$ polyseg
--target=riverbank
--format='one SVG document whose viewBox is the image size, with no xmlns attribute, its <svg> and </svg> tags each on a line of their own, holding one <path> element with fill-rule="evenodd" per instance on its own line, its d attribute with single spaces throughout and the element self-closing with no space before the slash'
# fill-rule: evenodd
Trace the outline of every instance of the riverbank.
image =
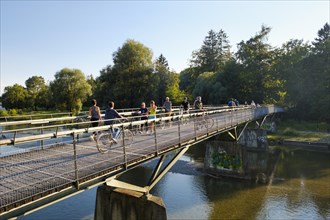
<svg viewBox="0 0 330 220">
<path fill-rule="evenodd" d="M 298 122 L 292 121 L 288 121 L 284 122 L 281 122 L 276 132 L 268 134 L 267 137 L 270 145 L 281 145 L 301 147 L 308 150 L 326 151 L 329 152 L 330 150 L 330 133 L 326 129 L 326 125 L 319 123 Z"/>
<path fill-rule="evenodd" d="M 267 135 L 268 140 L 272 141 L 281 142 L 285 141 L 290 143 L 291 142 L 302 142 L 330 144 L 330 135 L 329 133 L 319 132 L 315 132 L 309 131 L 311 132 L 301 131 L 293 131 L 289 133 L 281 132 L 279 132 Z"/>
</svg>

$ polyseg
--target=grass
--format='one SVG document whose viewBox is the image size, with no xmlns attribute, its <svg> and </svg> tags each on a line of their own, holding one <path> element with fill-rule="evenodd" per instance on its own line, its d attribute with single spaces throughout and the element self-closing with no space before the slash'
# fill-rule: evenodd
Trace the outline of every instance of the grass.
<svg viewBox="0 0 330 220">
<path fill-rule="evenodd" d="M 327 132 L 327 128 L 328 128 L 327 124 L 324 122 L 313 122 L 299 121 L 291 120 L 288 120 L 284 121 L 280 121 L 278 129 L 280 130 L 291 129 L 297 131 L 307 131 L 312 132 L 310 131 L 317 132 Z"/>
<path fill-rule="evenodd" d="M 271 140 L 284 140 L 299 141 L 318 142 L 322 142 L 329 143 L 330 141 L 330 134 L 326 132 L 327 127 L 326 123 L 306 122 L 301 122 L 290 120 L 288 121 L 284 121 L 279 123 L 278 126 L 278 131 L 275 133 L 267 135 L 268 139 Z"/>
</svg>

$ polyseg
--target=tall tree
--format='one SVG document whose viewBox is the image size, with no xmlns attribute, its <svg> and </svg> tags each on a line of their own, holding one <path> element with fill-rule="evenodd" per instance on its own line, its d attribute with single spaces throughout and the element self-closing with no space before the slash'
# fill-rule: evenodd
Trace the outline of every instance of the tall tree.
<svg viewBox="0 0 330 220">
<path fill-rule="evenodd" d="M 152 72 L 153 72 L 152 57 L 152 51 L 141 43 L 133 40 L 127 40 L 117 51 L 113 53 L 113 66 L 109 66 L 101 71 L 101 76 L 97 79 L 97 83 L 100 87 L 97 92 L 99 98 L 103 98 L 102 102 L 105 103 L 110 100 L 115 101 L 117 107 L 131 107 L 138 106 L 143 101 L 149 100 L 157 95 L 155 93 L 157 86 L 153 82 L 154 80 Z"/>
<path fill-rule="evenodd" d="M 168 62 L 162 53 L 156 60 L 154 66 L 154 76 L 155 80 L 154 83 L 159 86 L 157 86 L 157 97 L 156 102 L 160 104 L 165 100 L 166 92 L 167 88 L 169 88 L 174 83 L 171 77 L 170 78 L 170 73 L 169 69 Z"/>
<path fill-rule="evenodd" d="M 208 36 L 205 37 L 202 47 L 198 50 L 193 53 L 191 62 L 194 67 L 198 67 L 200 73 L 207 72 L 214 72 L 223 70 L 225 63 L 229 60 L 230 56 L 230 47 L 228 37 L 222 29 L 217 33 L 211 29 L 208 33 Z"/>
<path fill-rule="evenodd" d="M 26 88 L 28 92 L 29 97 L 28 98 L 28 102 L 33 106 L 34 110 L 37 110 L 37 107 L 40 106 L 45 106 L 45 103 L 48 102 L 44 99 L 46 99 L 45 95 L 47 92 L 48 87 L 46 86 L 44 78 L 40 76 L 32 76 L 25 81 Z"/>
<path fill-rule="evenodd" d="M 267 88 L 268 80 L 272 80 L 272 77 L 269 77 L 271 67 L 273 59 L 273 55 L 271 46 L 266 42 L 269 33 L 271 29 L 270 27 L 262 26 L 261 31 L 247 41 L 246 42 L 242 41 L 238 44 L 238 50 L 236 54 L 238 61 L 243 67 L 243 71 L 240 75 L 241 87 L 241 94 L 245 94 L 245 99 L 252 99 L 259 103 L 263 103 L 267 95 Z"/>
<path fill-rule="evenodd" d="M 14 84 L 13 86 L 9 86 L 5 87 L 4 92 L 2 96 L 3 106 L 8 109 L 16 109 L 14 108 L 21 109 L 27 107 L 26 102 L 28 95 L 28 93 L 26 89 L 22 86 L 18 84 Z"/>
<path fill-rule="evenodd" d="M 277 55 L 275 59 L 274 65 L 272 69 L 272 72 L 274 76 L 282 81 L 284 87 L 282 96 L 279 103 L 290 107 L 294 107 L 306 96 L 305 92 L 303 88 L 304 72 L 302 64 L 304 58 L 308 56 L 311 50 L 310 46 L 305 43 L 301 40 L 293 39 L 283 44 L 281 48 L 277 49 Z"/>
<path fill-rule="evenodd" d="M 210 104 L 211 102 L 211 98 L 213 91 L 212 92 L 213 86 L 216 82 L 215 77 L 215 73 L 213 72 L 204 72 L 198 76 L 196 85 L 193 91 L 193 95 L 194 97 L 201 96 L 204 104 Z"/>
<path fill-rule="evenodd" d="M 84 74 L 78 69 L 71 69 L 65 68 L 55 74 L 55 80 L 50 83 L 50 88 L 52 92 L 54 102 L 58 108 L 62 110 L 66 110 L 74 113 L 78 113 L 82 108 L 82 104 L 87 98 L 91 93 L 91 86 L 87 82 Z"/>
<path fill-rule="evenodd" d="M 165 90 L 165 93 L 163 97 L 171 97 L 169 98 L 173 101 L 172 102 L 177 104 L 181 103 L 184 98 L 186 95 L 184 91 L 180 90 L 179 83 L 180 81 L 179 74 L 178 74 L 174 72 L 170 72 L 168 75 L 168 82 L 167 86 Z M 161 102 L 160 104 L 162 104 Z"/>
<path fill-rule="evenodd" d="M 311 106 L 310 113 L 313 118 L 322 121 L 326 121 L 330 125 L 330 114 L 329 116 L 330 108 L 330 27 L 327 22 L 318 32 L 318 36 L 312 43 L 314 47 L 312 49 L 312 56 L 306 57 L 305 62 L 306 69 L 308 70 L 308 77 L 306 77 L 306 86 L 309 86 L 309 94 Z"/>
</svg>

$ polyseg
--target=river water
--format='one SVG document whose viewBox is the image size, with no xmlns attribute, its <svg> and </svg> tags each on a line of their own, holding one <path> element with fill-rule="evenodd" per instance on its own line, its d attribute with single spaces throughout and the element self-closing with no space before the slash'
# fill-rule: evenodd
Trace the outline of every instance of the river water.
<svg viewBox="0 0 330 220">
<path fill-rule="evenodd" d="M 151 193 L 162 198 L 166 206 L 168 219 L 330 219 L 330 158 L 328 153 L 313 152 L 285 147 L 281 150 L 273 178 L 268 184 L 261 184 L 250 181 L 227 179 L 217 179 L 204 174 L 201 168 L 205 147 L 197 145 L 191 148 L 163 178 L 154 188 Z M 94 215 L 96 187 L 27 215 L 19 218 L 23 220 L 54 219 L 93 219 Z M 152 162 L 137 168 L 133 172 L 125 174 L 122 178 L 138 185 L 143 185 L 145 181 L 149 177 L 152 170 Z"/>
</svg>

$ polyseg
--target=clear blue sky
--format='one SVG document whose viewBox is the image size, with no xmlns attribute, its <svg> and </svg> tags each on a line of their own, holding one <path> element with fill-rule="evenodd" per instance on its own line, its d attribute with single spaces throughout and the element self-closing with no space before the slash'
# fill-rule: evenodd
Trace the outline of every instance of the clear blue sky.
<svg viewBox="0 0 330 220">
<path fill-rule="evenodd" d="M 168 61 L 170 68 L 178 73 L 187 67 L 193 51 L 200 48 L 208 31 L 212 29 L 216 31 L 223 29 L 229 37 L 232 50 L 236 51 L 236 45 L 242 40 L 246 41 L 260 30 L 263 24 L 272 28 L 268 41 L 272 46 L 279 46 L 291 39 L 302 39 L 306 42 L 313 41 L 318 32 L 329 19 L 329 1 L 232 1 L 17 1 L 13 0 L 7 1 L 1 0 L 1 82 L 0 95 L 5 87 L 16 83 L 25 86 L 25 81 L 30 77 L 36 75 L 44 77 L 46 81 L 53 81 L 55 73 L 66 67 L 80 69 L 87 75 L 93 74 L 97 78 L 101 69 L 112 63 L 112 54 L 128 39 L 133 39 L 140 42 L 152 50 L 155 59 L 162 53 Z"/>
</svg>

